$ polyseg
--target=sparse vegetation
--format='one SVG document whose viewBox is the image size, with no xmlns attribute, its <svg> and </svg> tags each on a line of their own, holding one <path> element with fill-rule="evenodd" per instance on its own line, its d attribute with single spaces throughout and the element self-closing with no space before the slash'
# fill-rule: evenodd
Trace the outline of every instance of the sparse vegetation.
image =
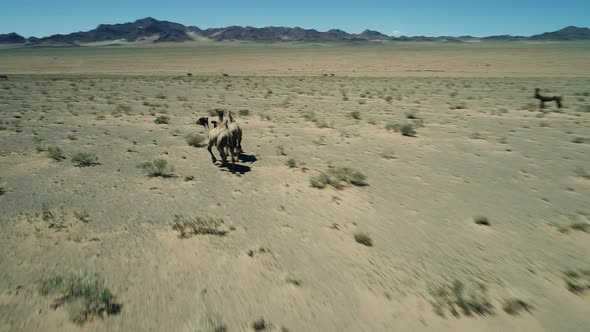
<svg viewBox="0 0 590 332">
<path fill-rule="evenodd" d="M 491 224 L 488 218 L 484 216 L 475 216 L 473 219 L 475 223 L 475 224 L 480 225 L 490 226 Z"/>
<path fill-rule="evenodd" d="M 58 147 L 49 147 L 47 151 L 48 151 L 48 157 L 56 161 L 60 161 L 64 159 L 65 159 L 65 157 L 62 149 Z"/>
<path fill-rule="evenodd" d="M 238 111 L 238 114 L 241 116 L 249 116 L 250 114 L 249 110 L 247 109 L 242 109 Z"/>
<path fill-rule="evenodd" d="M 221 225 L 225 223 L 222 218 L 206 216 L 186 217 L 182 215 L 175 215 L 172 225 L 172 229 L 180 232 L 179 237 L 185 239 L 197 235 L 212 235 L 223 236 L 228 232 L 220 229 Z"/>
<path fill-rule="evenodd" d="M 175 169 L 171 166 L 169 166 L 167 161 L 163 159 L 156 159 L 149 162 L 144 162 L 138 166 L 150 177 L 160 177 L 167 178 L 174 177 L 173 170 Z"/>
<path fill-rule="evenodd" d="M 85 210 L 78 210 L 73 212 L 73 214 L 75 218 L 81 222 L 86 223 L 88 223 L 90 220 L 90 214 Z"/>
<path fill-rule="evenodd" d="M 569 291 L 575 294 L 582 295 L 586 290 L 590 289 L 590 269 L 583 270 L 581 269 L 579 270 L 568 270 L 564 272 L 564 280 Z"/>
<path fill-rule="evenodd" d="M 482 134 L 478 132 L 475 132 L 469 135 L 470 140 L 471 139 L 476 139 L 483 140 L 484 138 Z"/>
<path fill-rule="evenodd" d="M 445 284 L 430 290 L 430 292 L 434 299 L 432 303 L 435 311 L 439 315 L 444 317 L 447 310 L 456 317 L 460 316 L 460 309 L 465 316 L 472 316 L 476 314 L 483 316 L 493 313 L 493 306 L 488 298 L 486 287 L 483 284 L 479 283 L 468 289 L 465 286 L 461 281 L 456 280 L 449 284 Z"/>
<path fill-rule="evenodd" d="M 286 164 L 289 168 L 293 168 L 297 167 L 297 161 L 294 159 L 291 159 L 287 160 Z"/>
<path fill-rule="evenodd" d="M 361 119 L 360 112 L 358 111 L 354 111 L 350 113 L 350 116 L 354 119 L 358 120 Z"/>
<path fill-rule="evenodd" d="M 277 147 L 276 145 L 276 150 L 278 155 L 282 156 L 286 156 L 287 154 L 285 152 L 284 146 L 280 145 L 278 145 Z"/>
<path fill-rule="evenodd" d="M 337 189 L 341 189 L 350 184 L 357 186 L 361 186 L 366 185 L 366 176 L 357 170 L 351 168 L 345 167 L 330 167 L 326 172 L 322 172 L 316 176 L 312 177 L 310 181 L 311 186 L 315 188 L 324 188 L 329 185 Z"/>
<path fill-rule="evenodd" d="M 408 119 L 415 119 L 417 118 L 416 111 L 412 110 L 408 111 L 405 112 L 405 117 Z"/>
<path fill-rule="evenodd" d="M 71 160 L 74 166 L 79 167 L 87 167 L 91 166 L 98 165 L 98 157 L 94 154 L 92 153 L 80 152 L 72 156 Z"/>
<path fill-rule="evenodd" d="M 159 124 L 168 124 L 170 119 L 169 117 L 161 115 L 161 116 L 156 117 L 156 120 L 155 118 L 154 123 Z"/>
<path fill-rule="evenodd" d="M 117 301 L 110 289 L 106 287 L 104 280 L 96 274 L 92 274 L 84 272 L 79 272 L 63 276 L 61 275 L 55 275 L 44 278 L 40 281 L 39 287 L 39 291 L 42 295 L 47 296 L 52 295 L 57 296 L 52 303 L 52 307 L 56 308 L 63 305 L 66 305 L 72 321 L 78 324 L 82 324 L 94 318 L 101 318 L 105 316 L 117 314 L 121 311 L 121 306 Z"/>
<path fill-rule="evenodd" d="M 186 136 L 186 140 L 189 145 L 195 147 L 200 147 L 204 146 L 205 136 L 198 134 L 190 134 Z"/>
<path fill-rule="evenodd" d="M 291 276 L 287 277 L 286 281 L 291 284 L 295 286 L 300 287 L 302 283 L 302 281 L 301 280 Z"/>
<path fill-rule="evenodd" d="M 388 160 L 392 159 L 396 159 L 397 157 L 395 155 L 394 151 L 390 149 L 386 149 L 382 151 L 384 152 L 379 153 L 381 154 L 379 155 L 385 159 L 389 159 Z"/>
<path fill-rule="evenodd" d="M 401 124 L 397 123 L 387 123 L 385 127 L 386 129 L 390 131 L 392 130 L 396 132 L 399 132 L 404 136 L 412 137 L 416 135 L 416 131 L 414 125 L 411 123 L 405 123 Z"/>
<path fill-rule="evenodd" d="M 534 308 L 524 300 L 520 298 L 514 297 L 504 301 L 503 305 L 503 309 L 507 314 L 512 315 L 519 315 L 522 311 L 531 312 Z"/>
<path fill-rule="evenodd" d="M 467 107 L 467 106 L 464 102 L 460 101 L 454 101 L 450 103 L 449 104 L 449 108 L 452 110 L 462 109 L 466 109 Z"/>
<path fill-rule="evenodd" d="M 197 332 L 228 332 L 227 326 L 223 322 L 220 316 L 213 314 L 209 314 L 203 319 L 199 320 L 196 324 L 196 326 L 192 326 L 192 331 Z"/>
<path fill-rule="evenodd" d="M 261 331 L 267 329 L 268 325 L 266 321 L 262 318 L 260 318 L 253 322 L 252 327 L 255 331 Z"/>
<path fill-rule="evenodd" d="M 356 242 L 370 247 L 373 245 L 372 240 L 368 234 L 364 232 L 358 231 L 354 233 L 354 238 Z"/>
</svg>

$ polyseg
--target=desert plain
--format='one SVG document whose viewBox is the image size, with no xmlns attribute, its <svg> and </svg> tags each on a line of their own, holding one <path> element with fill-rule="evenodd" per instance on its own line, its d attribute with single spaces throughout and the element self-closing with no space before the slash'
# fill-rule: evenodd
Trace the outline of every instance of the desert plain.
<svg viewBox="0 0 590 332">
<path fill-rule="evenodd" d="M 0 48 L 0 102 L 0 331 L 586 331 L 590 325 L 590 43 L 427 43 L 349 44 L 197 42 L 182 44 L 64 47 Z M 234 169 L 212 163 L 206 148 L 207 130 L 194 122 L 201 117 L 215 118 L 215 110 L 231 111 L 243 131 L 243 154 Z M 532 91 L 536 88 L 563 94 L 563 109 L 550 102 L 542 110 Z"/>
</svg>

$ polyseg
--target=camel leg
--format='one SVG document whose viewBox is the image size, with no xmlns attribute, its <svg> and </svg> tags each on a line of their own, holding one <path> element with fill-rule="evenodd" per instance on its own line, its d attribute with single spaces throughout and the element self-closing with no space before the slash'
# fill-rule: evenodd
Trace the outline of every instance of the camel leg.
<svg viewBox="0 0 590 332">
<path fill-rule="evenodd" d="M 213 144 L 210 142 L 208 145 L 207 149 L 211 156 L 213 164 L 214 163 L 217 161 L 216 158 L 212 152 L 212 148 Z"/>
<path fill-rule="evenodd" d="M 543 109 L 545 108 L 544 101 L 541 100 L 540 103 L 540 108 Z"/>
<path fill-rule="evenodd" d="M 556 103 L 558 107 L 559 108 L 561 109 L 562 108 L 562 104 L 560 99 L 556 99 Z"/>
<path fill-rule="evenodd" d="M 234 148 L 229 147 L 231 148 L 229 148 L 232 164 L 232 168 L 231 170 L 233 174 L 235 171 L 235 162 L 236 160 Z"/>
<path fill-rule="evenodd" d="M 225 150 L 225 147 L 222 147 L 218 146 L 218 149 L 221 157 L 222 163 L 222 165 L 226 165 L 227 161 L 227 154 Z"/>
</svg>

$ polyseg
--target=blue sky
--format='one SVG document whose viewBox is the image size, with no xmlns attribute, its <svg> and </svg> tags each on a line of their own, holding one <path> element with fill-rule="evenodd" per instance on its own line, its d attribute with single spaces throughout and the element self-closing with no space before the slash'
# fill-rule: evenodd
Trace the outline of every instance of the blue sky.
<svg viewBox="0 0 590 332">
<path fill-rule="evenodd" d="M 501 34 L 530 35 L 559 29 L 569 25 L 590 27 L 590 0 L 481 0 L 413 0 L 408 1 L 382 0 L 327 0 L 220 0 L 216 1 L 174 0 L 144 0 L 140 1 L 110 0 L 0 0 L 0 33 L 16 32 L 25 36 L 47 36 L 52 34 L 91 30 L 101 23 L 124 23 L 148 16 L 203 28 L 233 25 L 248 25 L 257 27 L 272 26 L 297 26 L 322 30 L 337 28 L 353 33 L 369 28 L 391 35 L 468 35 L 483 36 Z"/>
</svg>

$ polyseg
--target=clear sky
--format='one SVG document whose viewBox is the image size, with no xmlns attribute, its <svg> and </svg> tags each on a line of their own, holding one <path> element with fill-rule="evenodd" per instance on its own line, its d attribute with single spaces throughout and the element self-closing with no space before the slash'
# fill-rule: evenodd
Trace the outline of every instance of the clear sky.
<svg viewBox="0 0 590 332">
<path fill-rule="evenodd" d="M 447 35 L 455 36 L 464 35 L 484 36 L 501 34 L 530 35 L 559 29 L 571 25 L 590 27 L 590 0 L 410 0 L 406 1 L 386 0 L 225 0 L 211 1 L 177 0 L 0 0 L 0 33 L 16 32 L 26 37 L 32 36 L 43 37 L 51 34 L 90 30 L 102 23 L 124 23 L 149 16 L 159 19 L 205 28 L 235 25 L 247 25 L 256 27 L 277 26 L 312 28 L 324 31 L 335 27 L 355 34 L 366 29 L 377 30 L 389 35 L 426 35 L 430 36 Z"/>
</svg>

